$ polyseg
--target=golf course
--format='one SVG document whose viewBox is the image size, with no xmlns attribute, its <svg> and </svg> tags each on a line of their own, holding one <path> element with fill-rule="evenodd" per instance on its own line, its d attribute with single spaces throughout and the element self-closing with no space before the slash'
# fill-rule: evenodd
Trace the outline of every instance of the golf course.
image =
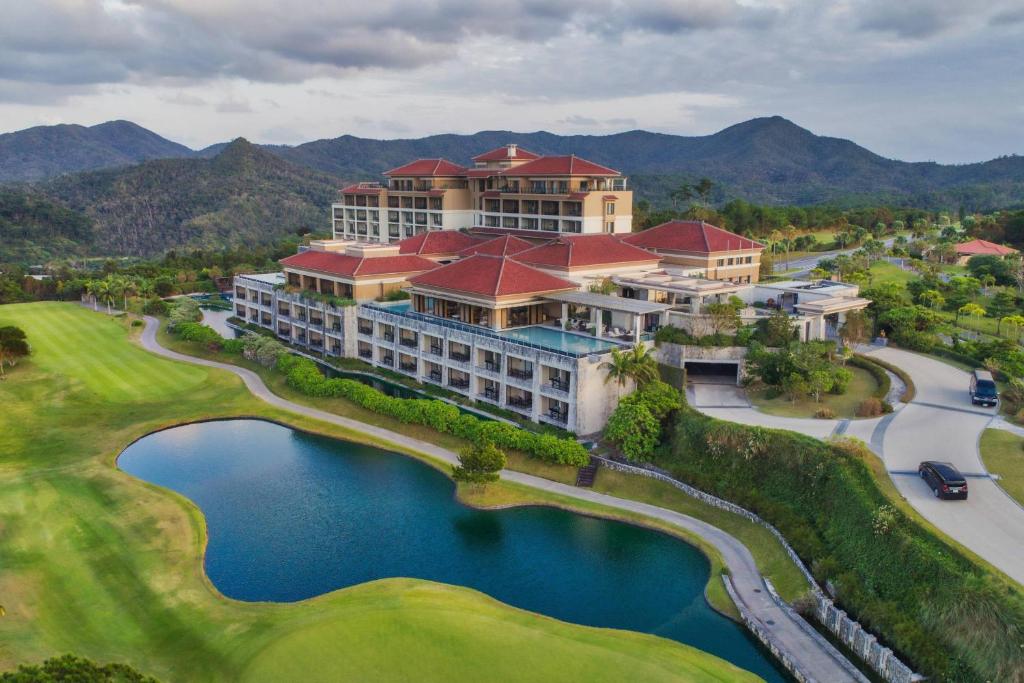
<svg viewBox="0 0 1024 683">
<path fill-rule="evenodd" d="M 372 443 L 366 436 L 274 408 L 250 395 L 239 378 L 227 372 L 165 360 L 145 351 L 132 341 L 142 328 L 72 303 L 49 302 L 0 306 L 0 325 L 16 325 L 25 331 L 33 353 L 8 371 L 0 386 L 0 652 L 0 671 L 65 653 L 128 664 L 163 681 L 402 680 L 435 681 L 479 680 L 696 681 L 753 681 L 759 678 L 718 658 L 673 641 L 643 634 L 577 626 L 511 607 L 470 589 L 407 578 L 382 579 L 294 603 L 254 603 L 231 600 L 218 593 L 203 572 L 206 527 L 199 509 L 178 494 L 141 482 L 116 468 L 116 457 L 128 444 L 154 430 L 198 420 L 244 416 L 264 418 L 320 434 Z"/>
</svg>

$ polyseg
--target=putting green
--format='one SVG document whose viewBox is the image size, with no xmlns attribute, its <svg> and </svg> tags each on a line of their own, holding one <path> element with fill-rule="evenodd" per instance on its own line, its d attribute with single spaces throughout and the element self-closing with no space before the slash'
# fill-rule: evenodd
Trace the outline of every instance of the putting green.
<svg viewBox="0 0 1024 683">
<path fill-rule="evenodd" d="M 130 343 L 127 324 L 72 304 L 43 303 L 0 306 L 0 323 L 24 327 L 35 354 L 17 366 L 0 385 L 0 602 L 7 612 L 0 620 L 0 670 L 68 651 L 103 661 L 125 661 L 166 681 L 363 680 L 615 680 L 754 681 L 758 678 L 710 655 L 677 643 L 646 635 L 580 627 L 511 608 L 473 591 L 406 578 L 364 584 L 296 604 L 249 604 L 227 600 L 214 591 L 203 574 L 201 560 L 205 529 L 197 509 L 176 496 L 141 483 L 117 470 L 112 459 L 131 440 L 161 426 L 208 417 L 247 415 L 266 417 L 344 437 L 344 430 L 276 411 L 253 398 L 232 374 L 163 360 Z"/>
</svg>

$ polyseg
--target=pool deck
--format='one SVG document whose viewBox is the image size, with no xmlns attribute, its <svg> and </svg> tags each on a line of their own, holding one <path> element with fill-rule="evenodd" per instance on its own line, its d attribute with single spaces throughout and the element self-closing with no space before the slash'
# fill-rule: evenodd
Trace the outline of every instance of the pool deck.
<svg viewBox="0 0 1024 683">
<path fill-rule="evenodd" d="M 787 653 L 799 670 L 815 681 L 834 683 L 861 682 L 867 679 L 850 672 L 853 667 L 845 657 L 824 640 L 812 637 L 813 629 L 793 611 L 784 609 L 772 599 L 750 551 L 735 537 L 701 520 L 664 508 L 575 487 L 519 472 L 502 470 L 502 479 L 559 495 L 647 516 L 667 523 L 703 538 L 719 552 L 730 572 L 731 582 L 747 616 L 783 651 Z M 178 361 L 229 371 L 240 377 L 254 396 L 275 407 L 363 433 L 454 465 L 458 464 L 458 454 L 433 444 L 321 410 L 291 402 L 271 392 L 256 372 L 233 365 L 186 355 L 165 348 L 157 341 L 158 319 L 146 315 L 141 345 L 155 354 Z"/>
</svg>

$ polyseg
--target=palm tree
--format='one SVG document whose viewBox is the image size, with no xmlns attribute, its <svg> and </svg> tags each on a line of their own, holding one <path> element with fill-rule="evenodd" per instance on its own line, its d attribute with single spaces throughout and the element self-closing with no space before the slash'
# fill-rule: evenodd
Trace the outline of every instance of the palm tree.
<svg viewBox="0 0 1024 683">
<path fill-rule="evenodd" d="M 116 295 L 112 282 L 108 277 L 107 279 L 96 281 L 94 287 L 94 291 L 97 298 L 102 300 L 106 303 L 108 315 L 112 313 L 112 302 Z"/>
<path fill-rule="evenodd" d="M 98 311 L 99 280 L 89 279 L 84 282 L 84 288 L 88 295 L 92 297 L 95 312 Z"/>
<path fill-rule="evenodd" d="M 627 355 L 629 361 L 631 378 L 640 386 L 657 380 L 659 376 L 657 364 L 653 357 L 650 353 L 649 348 L 641 344 L 636 344 Z"/>
<path fill-rule="evenodd" d="M 965 315 L 972 318 L 986 315 L 986 310 L 981 306 L 972 302 L 970 302 L 960 307 L 957 312 L 957 322 L 959 319 L 960 315 Z"/>
<path fill-rule="evenodd" d="M 602 363 L 600 368 L 607 371 L 605 379 L 605 384 L 614 379 L 618 387 L 620 392 L 630 378 L 632 370 L 630 354 L 621 352 L 617 347 L 612 350 L 610 360 Z"/>
<path fill-rule="evenodd" d="M 138 294 L 138 286 L 136 281 L 132 278 L 128 277 L 120 278 L 120 281 L 124 304 L 124 310 L 127 314 L 128 308 L 127 303 L 127 299 L 131 294 L 132 298 Z"/>
</svg>

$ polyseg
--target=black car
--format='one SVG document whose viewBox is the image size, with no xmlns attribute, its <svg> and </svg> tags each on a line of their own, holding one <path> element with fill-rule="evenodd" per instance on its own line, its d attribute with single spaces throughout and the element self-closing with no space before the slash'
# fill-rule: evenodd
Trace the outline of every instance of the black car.
<svg viewBox="0 0 1024 683">
<path fill-rule="evenodd" d="M 985 406 L 996 406 L 998 403 L 998 395 L 997 386 L 990 372 L 983 370 L 974 370 L 971 376 L 969 394 L 971 398 L 972 404 L 979 404 Z"/>
<path fill-rule="evenodd" d="M 932 490 L 935 496 L 941 499 L 961 499 L 966 500 L 968 496 L 968 485 L 964 476 L 950 463 L 931 461 L 925 461 L 919 465 L 919 474 Z"/>
</svg>

